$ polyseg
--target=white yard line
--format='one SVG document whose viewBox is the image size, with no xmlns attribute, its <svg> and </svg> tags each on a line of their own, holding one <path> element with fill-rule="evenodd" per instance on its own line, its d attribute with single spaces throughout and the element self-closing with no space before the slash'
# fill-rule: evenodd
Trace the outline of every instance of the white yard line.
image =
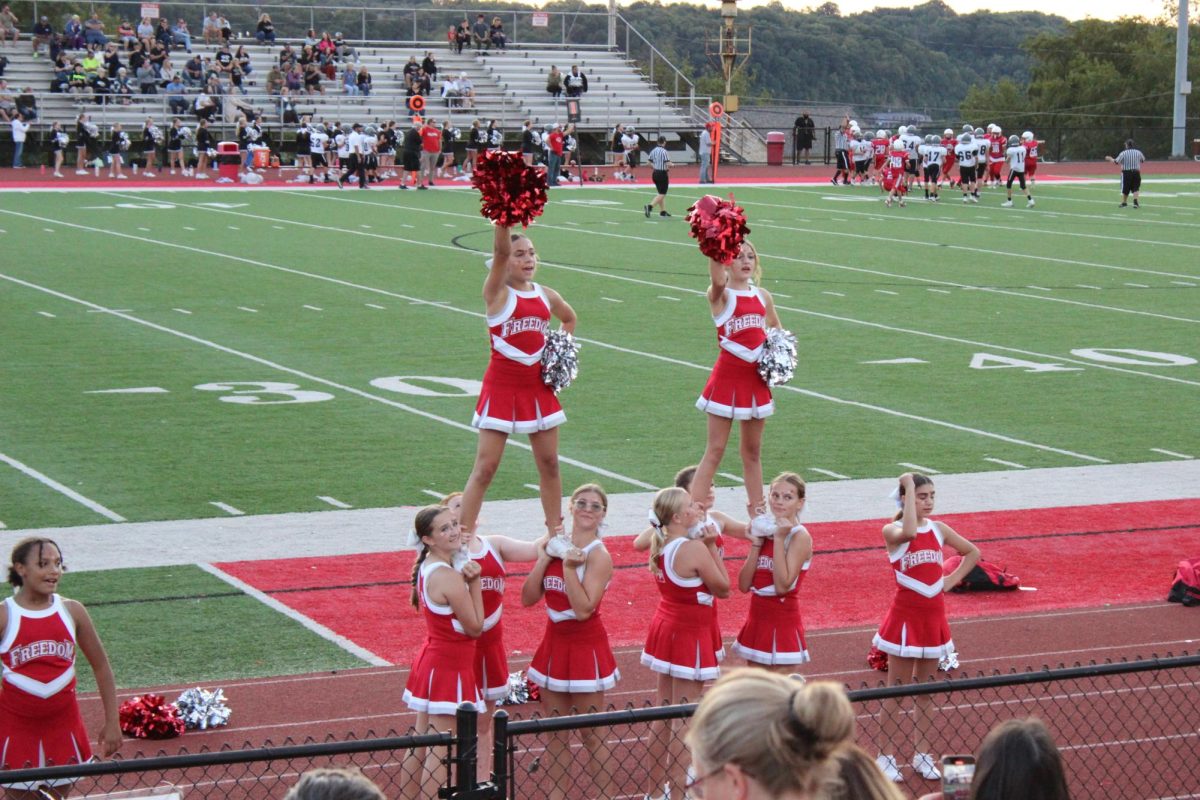
<svg viewBox="0 0 1200 800">
<path fill-rule="evenodd" d="M 38 314 L 48 318 L 56 318 L 56 315 L 52 313 L 44 311 L 37 311 Z"/>
<path fill-rule="evenodd" d="M 386 310 L 386 307 L 384 306 L 372 303 L 365 303 L 364 305 L 367 307 L 379 310 Z"/>
<path fill-rule="evenodd" d="M 172 310 L 184 315 L 192 315 L 192 311 L 181 308 L 173 308 Z"/>
<path fill-rule="evenodd" d="M 322 638 L 335 644 L 353 655 L 374 666 L 392 666 L 386 660 L 286 605 L 239 579 L 208 563 L 198 563 L 199 568 L 250 596 L 277 612 L 294 620 L 304 627 Z"/>
<path fill-rule="evenodd" d="M 351 509 L 353 506 L 330 496 L 319 496 L 316 498 L 329 505 L 339 509 Z"/>
<path fill-rule="evenodd" d="M 716 472 L 717 475 L 733 482 L 740 484 L 744 482 L 743 477 L 731 473 L 725 472 Z"/>
<path fill-rule="evenodd" d="M 126 518 L 97 502 L 90 499 L 22 462 L 3 453 L 0 453 L 0 461 L 8 465 L 79 504 L 114 522 L 125 522 Z"/>
<path fill-rule="evenodd" d="M 320 312 L 324 310 L 323 308 L 311 305 L 305 304 L 303 308 L 314 311 Z"/>
<path fill-rule="evenodd" d="M 1025 465 L 1014 462 L 992 457 L 984 457 L 983 460 L 1002 465 L 1012 467 L 1016 469 L 1026 469 L 1029 468 Z"/>
<path fill-rule="evenodd" d="M 811 467 L 810 466 L 809 471 L 814 472 L 840 480 L 849 480 L 850 476 L 821 468 Z"/>
<path fill-rule="evenodd" d="M 438 499 L 440 501 L 449 493 L 441 492 L 429 489 L 423 489 L 422 492 L 427 495 Z"/>
<path fill-rule="evenodd" d="M 218 501 L 210 501 L 209 504 L 223 511 L 231 516 L 244 516 L 245 512 L 231 505 Z"/>
<path fill-rule="evenodd" d="M 905 467 L 928 475 L 941 474 L 940 471 L 917 464 L 908 462 L 896 462 L 900 466 Z"/>
<path fill-rule="evenodd" d="M 250 307 L 242 306 L 237 306 L 238 310 L 241 310 L 250 313 L 258 313 L 258 310 Z"/>
<path fill-rule="evenodd" d="M 341 390 L 347 393 L 401 410 L 475 434 L 475 429 L 466 424 L 418 409 L 382 396 L 289 367 L 255 355 L 124 313 L 113 313 L 115 317 L 164 333 L 289 374 Z M 652 484 L 560 454 L 558 461 L 641 488 L 655 488 Z M 83 306 L 99 308 L 95 303 L 7 275 L 0 274 L 0 278 Z M 532 451 L 528 443 L 511 439 L 509 445 Z"/>
</svg>

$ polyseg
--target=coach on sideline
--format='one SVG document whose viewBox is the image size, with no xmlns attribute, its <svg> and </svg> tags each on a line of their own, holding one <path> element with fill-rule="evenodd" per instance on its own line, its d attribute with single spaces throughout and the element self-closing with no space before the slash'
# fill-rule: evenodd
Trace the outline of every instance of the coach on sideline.
<svg viewBox="0 0 1200 800">
<path fill-rule="evenodd" d="M 1127 206 L 1128 197 L 1132 192 L 1134 209 L 1140 208 L 1139 195 L 1141 180 L 1140 168 L 1145 159 L 1144 154 L 1136 148 L 1133 140 L 1129 139 L 1125 141 L 1125 149 L 1119 153 L 1116 157 L 1106 156 L 1106 160 L 1119 165 L 1122 171 L 1121 182 L 1122 200 L 1119 207 L 1123 208 Z"/>
</svg>

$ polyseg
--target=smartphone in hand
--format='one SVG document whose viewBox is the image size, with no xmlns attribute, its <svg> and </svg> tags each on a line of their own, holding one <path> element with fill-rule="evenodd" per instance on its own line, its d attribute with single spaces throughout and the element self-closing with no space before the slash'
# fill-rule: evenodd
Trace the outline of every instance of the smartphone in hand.
<svg viewBox="0 0 1200 800">
<path fill-rule="evenodd" d="M 975 770 L 975 758 L 971 755 L 946 755 L 941 758 L 942 790 L 944 800 L 967 800 Z"/>
</svg>

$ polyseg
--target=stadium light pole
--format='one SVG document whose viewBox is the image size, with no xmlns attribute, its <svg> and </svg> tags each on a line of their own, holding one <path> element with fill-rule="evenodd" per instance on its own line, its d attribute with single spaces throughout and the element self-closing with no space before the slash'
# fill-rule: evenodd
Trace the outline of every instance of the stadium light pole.
<svg viewBox="0 0 1200 800">
<path fill-rule="evenodd" d="M 1189 35 L 1188 24 L 1188 14 L 1189 0 L 1178 0 L 1178 17 L 1174 107 L 1173 112 L 1173 129 L 1171 159 L 1181 159 L 1186 157 L 1186 116 L 1187 98 L 1191 90 L 1191 84 L 1187 77 Z"/>
</svg>

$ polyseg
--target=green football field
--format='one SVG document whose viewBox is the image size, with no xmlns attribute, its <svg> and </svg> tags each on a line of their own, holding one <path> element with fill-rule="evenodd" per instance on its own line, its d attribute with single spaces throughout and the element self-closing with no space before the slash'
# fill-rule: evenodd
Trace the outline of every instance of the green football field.
<svg viewBox="0 0 1200 800">
<path fill-rule="evenodd" d="M 0 521 L 10 529 L 130 521 L 420 504 L 462 485 L 472 465 L 475 438 L 468 425 L 488 353 L 480 292 L 491 234 L 473 191 L 322 191 L 5 193 L 0 204 L 0 499 Z M 777 412 L 767 423 L 763 471 L 798 470 L 811 480 L 888 476 L 913 463 L 942 473 L 1137 462 L 1200 455 L 1196 408 L 1200 387 L 1200 184 L 1163 182 L 1138 211 L 1118 208 L 1109 182 L 1037 187 L 1038 208 L 1001 209 L 994 189 L 979 206 L 949 202 L 885 209 L 874 190 L 821 187 L 738 187 L 783 324 L 800 339 L 800 362 L 794 382 L 776 392 Z M 703 452 L 705 418 L 692 407 L 717 351 L 704 297 L 708 271 L 681 216 L 697 188 L 677 187 L 670 196 L 673 219 L 644 218 L 647 190 L 612 188 L 557 192 L 531 233 L 542 260 L 538 278 L 561 292 L 580 314 L 581 375 L 561 396 L 569 419 L 560 436 L 564 487 L 597 478 L 615 493 L 660 485 Z M 536 476 L 528 450 L 511 447 L 489 498 L 534 497 Z M 734 444 L 721 472 L 741 473 Z"/>
</svg>

